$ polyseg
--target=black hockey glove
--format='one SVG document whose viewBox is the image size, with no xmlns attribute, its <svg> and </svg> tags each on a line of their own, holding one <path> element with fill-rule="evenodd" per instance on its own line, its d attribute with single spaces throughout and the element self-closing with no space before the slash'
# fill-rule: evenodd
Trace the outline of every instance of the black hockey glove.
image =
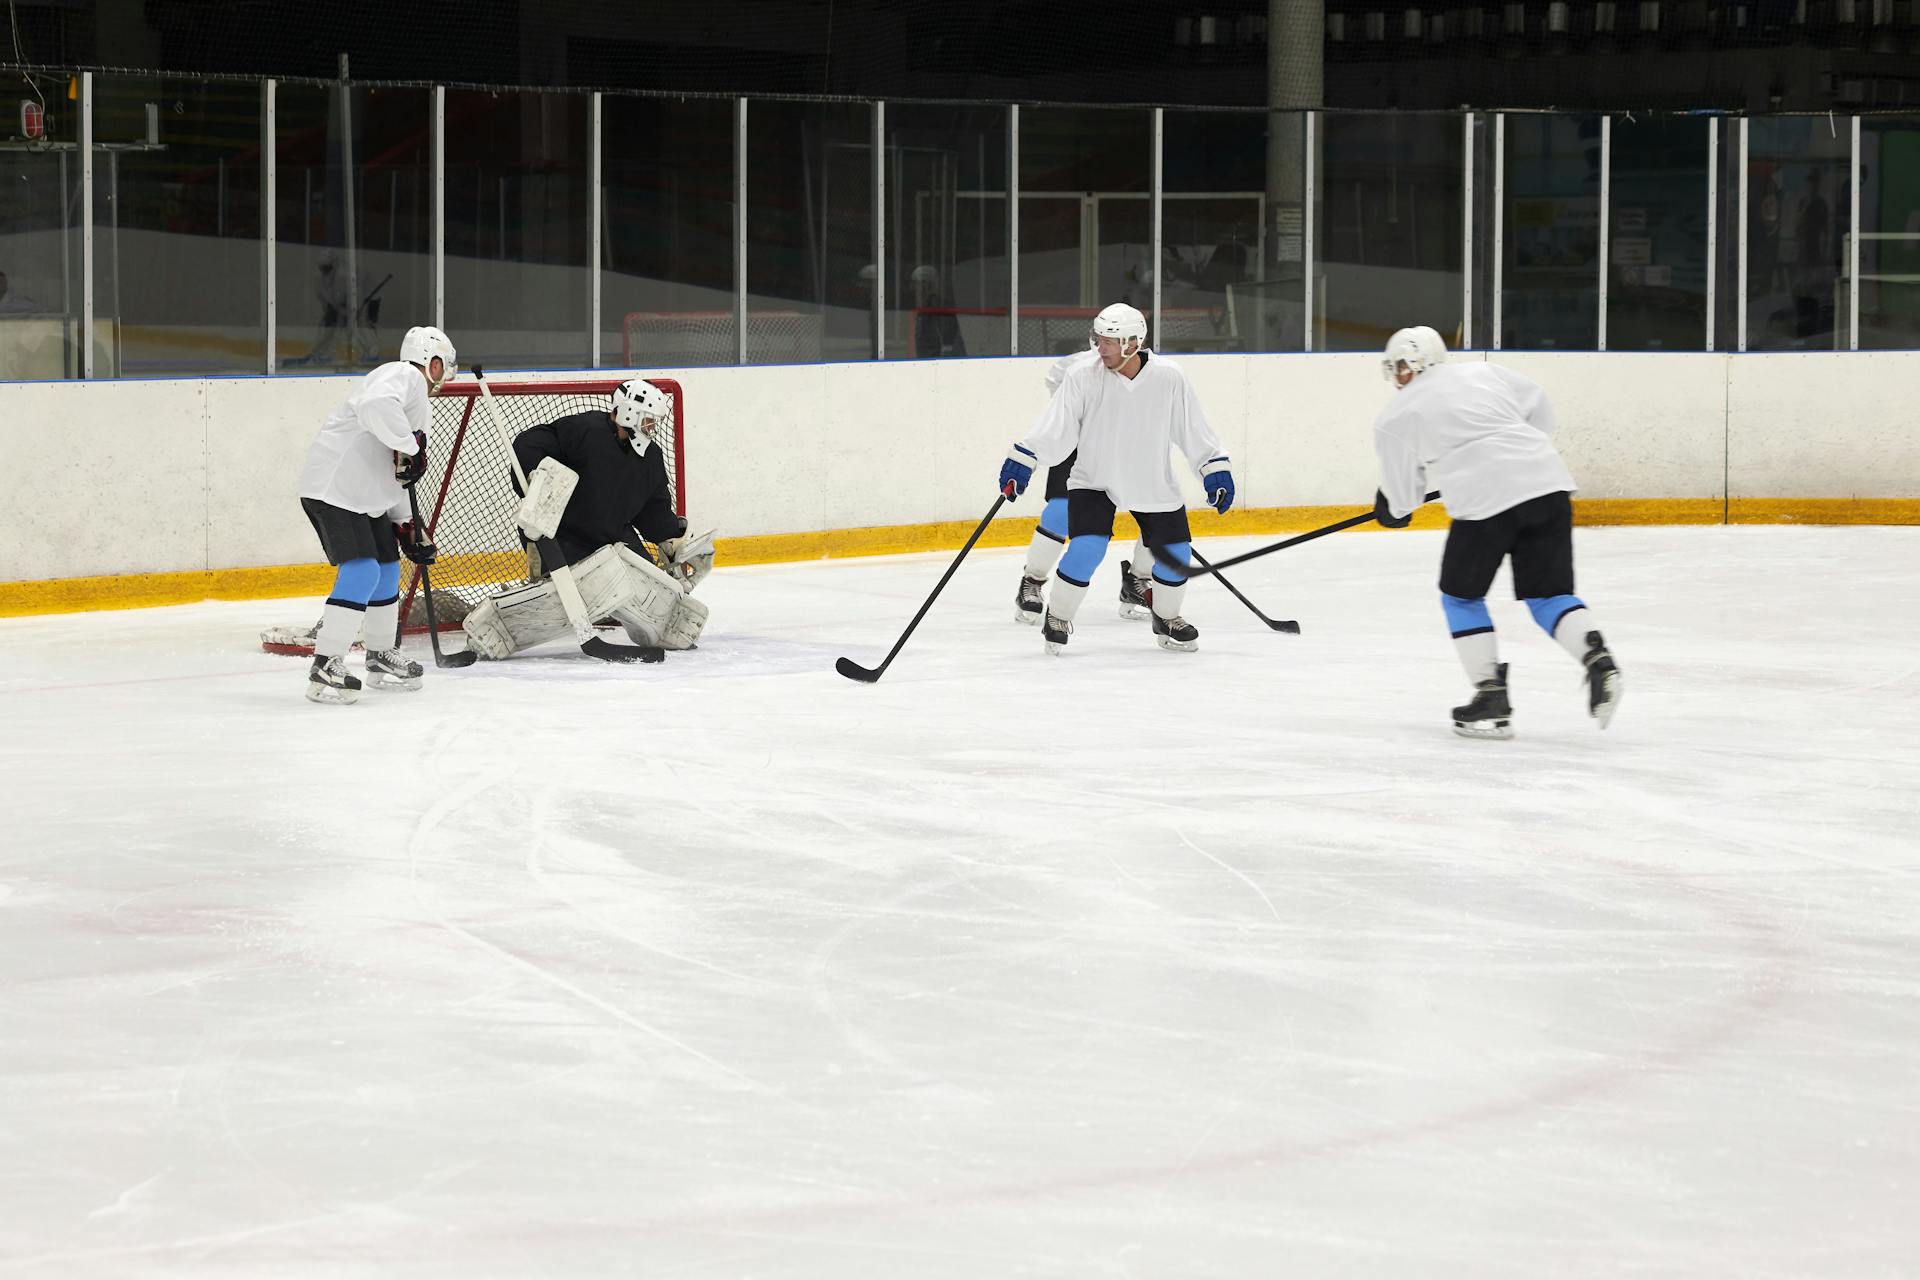
<svg viewBox="0 0 1920 1280">
<path fill-rule="evenodd" d="M 437 561 L 437 547 L 427 535 L 410 521 L 394 525 L 400 551 L 408 560 L 417 565 L 429 566 Z"/>
<path fill-rule="evenodd" d="M 416 445 L 416 452 L 410 455 L 395 451 L 395 478 L 404 486 L 412 486 L 424 475 L 427 463 L 426 438 L 424 432 L 413 432 Z"/>
<path fill-rule="evenodd" d="M 1384 528 L 1397 529 L 1406 527 L 1411 523 L 1412 513 L 1402 517 L 1393 516 L 1387 499 L 1383 491 L 1377 490 L 1374 505 L 1374 518 Z"/>
</svg>

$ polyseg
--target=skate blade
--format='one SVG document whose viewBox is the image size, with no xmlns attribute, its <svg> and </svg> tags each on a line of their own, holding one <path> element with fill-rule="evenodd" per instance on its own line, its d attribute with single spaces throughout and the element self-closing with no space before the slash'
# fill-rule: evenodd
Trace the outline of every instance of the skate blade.
<svg viewBox="0 0 1920 1280">
<path fill-rule="evenodd" d="M 1620 673 L 1616 670 L 1605 677 L 1602 686 L 1603 697 L 1599 705 L 1593 707 L 1591 713 L 1601 730 L 1607 728 L 1620 703 L 1623 693 L 1623 684 Z"/>
<path fill-rule="evenodd" d="M 369 687 L 390 691 L 418 691 L 422 686 L 422 677 L 401 677 L 388 674 L 369 671 L 364 682 Z"/>
<path fill-rule="evenodd" d="M 1160 647 L 1168 651 L 1181 652 L 1190 652 L 1197 651 L 1198 647 L 1197 641 L 1191 641 L 1183 642 L 1166 635 L 1156 635 L 1156 640 Z"/>
<path fill-rule="evenodd" d="M 1046 652 L 1052 656 L 1057 656 L 1061 655 L 1065 647 L 1064 642 L 1047 641 L 1045 645 Z"/>
<path fill-rule="evenodd" d="M 318 682 L 310 682 L 306 692 L 307 699 L 317 704 L 340 705 L 348 705 L 357 701 L 358 691 L 338 689 Z"/>
<path fill-rule="evenodd" d="M 1017 608 L 1014 617 L 1015 621 L 1026 625 L 1039 626 L 1042 621 L 1040 612 L 1031 612 Z"/>
<path fill-rule="evenodd" d="M 1118 609 L 1118 616 L 1123 619 L 1130 620 L 1138 620 L 1150 618 L 1152 613 L 1149 608 L 1138 604 L 1122 603 Z"/>
<path fill-rule="evenodd" d="M 1453 727 L 1455 734 L 1467 738 L 1491 740 L 1507 740 L 1513 737 L 1510 721 L 1502 719 L 1466 722 L 1455 721 Z"/>
</svg>

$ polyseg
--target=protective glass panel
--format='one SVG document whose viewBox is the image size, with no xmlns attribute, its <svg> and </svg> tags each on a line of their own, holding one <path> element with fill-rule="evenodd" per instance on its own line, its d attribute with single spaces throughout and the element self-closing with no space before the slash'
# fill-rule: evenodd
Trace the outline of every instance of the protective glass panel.
<svg viewBox="0 0 1920 1280">
<path fill-rule="evenodd" d="M 1747 339 L 1749 350 L 1829 350 L 1846 345 L 1845 317 L 1840 270 L 1840 219 L 1848 205 L 1849 130 L 1823 116 L 1752 119 L 1748 128 Z"/>
<path fill-rule="evenodd" d="M 96 361 L 96 377 L 263 371 L 265 364 L 260 211 L 260 85 L 157 76 L 131 77 L 97 75 L 93 77 L 95 336 L 108 358 Z"/>
<path fill-rule="evenodd" d="M 887 103 L 885 115 L 887 180 L 887 330 L 885 353 L 887 359 L 1006 355 L 1010 349 L 1006 209 L 1007 111 L 1006 107 Z"/>
<path fill-rule="evenodd" d="M 587 262 L 589 190 L 588 172 L 590 99 L 580 94 L 452 91 L 446 93 L 446 328 L 466 367 L 482 362 L 506 368 L 579 368 L 589 363 Z"/>
<path fill-rule="evenodd" d="M 1503 279 L 1501 345 L 1506 348 L 1592 350 L 1598 343 L 1598 227 L 1600 179 L 1600 129 L 1598 116 L 1509 115 L 1505 117 L 1505 163 Z"/>
<path fill-rule="evenodd" d="M 734 307 L 734 107 L 730 101 L 649 99 L 606 95 L 602 100 L 603 218 L 601 264 L 601 364 L 644 369 L 734 364 L 738 353 Z"/>
<path fill-rule="evenodd" d="M 277 367 L 292 370 L 352 370 L 395 358 L 407 328 L 432 322 L 431 105 L 426 90 L 284 85 L 275 87 Z M 456 333 L 454 339 L 463 366 L 475 356 Z"/>
<path fill-rule="evenodd" d="M 6 145 L 0 151 L 0 379 L 37 380 L 79 377 L 80 275 L 78 113 L 58 110 L 40 138 Z M 51 95 L 57 83 L 41 78 L 41 88 Z M 49 95 L 50 108 L 63 101 Z"/>
<path fill-rule="evenodd" d="M 1056 354 L 1085 347 L 1090 319 L 1104 305 L 1124 301 L 1145 311 L 1151 310 L 1152 274 L 1145 196 L 1151 183 L 1151 113 L 1140 109 L 1064 108 L 1023 108 L 1020 129 L 1020 354 Z"/>
<path fill-rule="evenodd" d="M 1861 122 L 1861 201 L 1859 260 L 1859 348 L 1864 349 L 1912 349 L 1920 346 L 1920 119 L 1868 118 Z"/>
<path fill-rule="evenodd" d="M 1321 117 L 1316 209 L 1318 276 L 1315 301 L 1324 337 L 1317 347 L 1329 350 L 1379 350 L 1395 330 L 1414 325 L 1430 325 L 1454 347 L 1462 342 L 1462 256 L 1463 130 L 1458 116 L 1401 114 L 1331 114 Z"/>
<path fill-rule="evenodd" d="M 748 364 L 867 360 L 873 358 L 875 305 L 871 194 L 872 109 L 867 104 L 753 101 L 748 108 L 748 189 L 747 206 Z"/>
<path fill-rule="evenodd" d="M 1643 115 L 1612 120 L 1609 236 L 1608 348 L 1612 350 L 1704 350 L 1706 325 L 1707 179 L 1709 121 L 1703 118 Z"/>
<path fill-rule="evenodd" d="M 1163 118 L 1163 253 L 1160 265 L 1162 314 L 1153 328 L 1158 347 L 1169 352 L 1221 350 L 1296 351 L 1304 348 L 1304 115 L 1297 113 L 1236 113 L 1167 111 Z"/>
</svg>

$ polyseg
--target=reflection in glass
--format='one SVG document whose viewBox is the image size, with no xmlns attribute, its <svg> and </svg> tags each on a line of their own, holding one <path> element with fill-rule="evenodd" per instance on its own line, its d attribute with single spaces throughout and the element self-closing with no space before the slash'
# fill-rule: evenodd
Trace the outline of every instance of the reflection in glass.
<svg viewBox="0 0 1920 1280">
<path fill-rule="evenodd" d="M 1750 122 L 1748 219 L 1747 334 L 1748 350 L 1833 349 L 1846 343 L 1840 259 L 1844 233 L 1839 224 L 1848 205 L 1849 133 L 1824 117 L 1756 118 Z"/>
<path fill-rule="evenodd" d="M 50 145 L 33 151 L 25 148 L 0 150 L 0 379 L 60 379 L 80 376 L 80 318 L 79 168 L 70 128 L 49 130 Z"/>
<path fill-rule="evenodd" d="M 1104 305 L 1124 301 L 1145 311 L 1151 310 L 1153 273 L 1147 198 L 1151 180 L 1151 112 L 1139 109 L 1033 107 L 1021 111 L 1020 166 L 1020 354 L 1059 354 L 1086 347 L 1090 319 Z"/>
<path fill-rule="evenodd" d="M 587 163 L 590 98 L 579 94 L 448 90 L 446 97 L 446 330 L 468 365 L 486 360 L 507 368 L 580 368 L 589 363 L 587 253 L 589 232 Z"/>
<path fill-rule="evenodd" d="M 1912 349 L 1920 346 L 1920 119 L 1866 118 L 1861 121 L 1861 175 L 1859 345 L 1861 349 Z M 1839 206 L 1843 220 L 1847 214 L 1844 203 Z"/>
<path fill-rule="evenodd" d="M 355 88 L 282 84 L 275 89 L 277 327 L 278 367 L 293 370 L 353 370 L 395 358 L 406 328 L 432 322 L 430 102 L 428 90 Z"/>
<path fill-rule="evenodd" d="M 1506 152 L 1501 346 L 1508 348 L 1592 350 L 1598 343 L 1598 226 L 1600 175 L 1600 123 L 1596 116 L 1507 115 L 1505 122 Z"/>
<path fill-rule="evenodd" d="M 606 95 L 602 107 L 603 226 L 602 231 L 601 319 L 603 363 L 629 368 L 666 368 L 734 364 L 738 357 L 734 307 L 734 255 L 733 102 L 722 99 L 659 99 Z"/>
<path fill-rule="evenodd" d="M 748 207 L 747 212 L 748 362 L 759 364 L 872 359 L 875 300 L 871 202 L 871 107 L 863 103 L 754 102 L 748 109 Z"/>
<path fill-rule="evenodd" d="M 94 75 L 95 335 L 109 357 L 95 362 L 96 377 L 204 372 L 259 372 L 264 366 L 260 208 L 260 88 L 256 82 L 205 82 L 183 77 Z"/>
<path fill-rule="evenodd" d="M 1376 350 L 1400 327 L 1427 325 L 1439 331 L 1450 345 L 1459 346 L 1462 338 L 1462 253 L 1463 135 L 1459 117 L 1450 115 L 1329 114 L 1321 118 L 1317 253 L 1321 278 L 1316 294 L 1327 350 Z"/>
<path fill-rule="evenodd" d="M 1705 344 L 1708 121 L 1700 116 L 1616 116 L 1612 122 L 1609 232 L 1608 349 L 1613 350 L 1704 350 Z"/>
<path fill-rule="evenodd" d="M 1009 354 L 1008 316 L 1009 282 L 1006 235 L 1007 110 L 1003 107 L 889 103 L 885 115 L 887 158 L 887 358 L 942 358 Z"/>
</svg>

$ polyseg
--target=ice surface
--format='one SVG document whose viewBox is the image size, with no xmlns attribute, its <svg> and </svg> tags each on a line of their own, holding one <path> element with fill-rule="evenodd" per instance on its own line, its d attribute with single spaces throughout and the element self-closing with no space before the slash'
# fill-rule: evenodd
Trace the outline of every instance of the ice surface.
<svg viewBox="0 0 1920 1280">
<path fill-rule="evenodd" d="M 427 688 L 333 709 L 303 701 L 304 663 L 256 651 L 260 626 L 309 620 L 310 602 L 276 601 L 0 621 L 0 770 L 9 800 L 0 858 L 0 1276 L 1176 1277 L 1911 1276 L 1920 1268 L 1920 528 L 1581 529 L 1579 579 L 1627 674 L 1624 707 L 1604 734 L 1587 719 L 1577 668 L 1497 586 L 1493 606 L 1513 680 L 1517 738 L 1502 744 L 1456 739 L 1447 709 L 1466 694 L 1434 593 L 1439 534 L 1346 534 L 1248 564 L 1229 576 L 1270 614 L 1300 619 L 1303 636 L 1271 634 L 1212 583 L 1188 596 L 1202 651 L 1170 655 L 1114 613 L 1114 553 L 1061 659 L 1012 619 L 1018 552 L 977 552 L 877 686 L 836 676 L 836 656 L 877 663 L 939 574 L 948 555 L 721 570 L 701 589 L 714 614 L 703 648 L 652 667 L 606 667 L 567 650 L 427 676 Z M 1216 559 L 1259 540 L 1212 541 Z"/>
</svg>

